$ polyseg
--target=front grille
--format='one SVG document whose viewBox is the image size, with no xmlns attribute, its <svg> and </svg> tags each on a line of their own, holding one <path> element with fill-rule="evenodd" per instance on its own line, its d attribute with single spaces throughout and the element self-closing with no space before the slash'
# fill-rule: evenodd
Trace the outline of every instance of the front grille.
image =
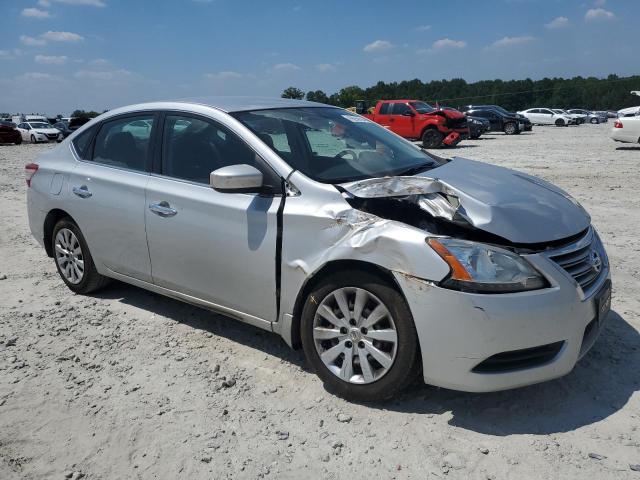
<svg viewBox="0 0 640 480">
<path fill-rule="evenodd" d="M 580 286 L 586 295 L 599 278 L 605 269 L 605 255 L 598 242 L 592 229 L 589 229 L 586 235 L 581 239 L 557 253 L 550 253 L 549 258 L 565 270 Z"/>
<path fill-rule="evenodd" d="M 478 373 L 502 373 L 541 366 L 553 360 L 558 354 L 562 348 L 564 341 L 560 341 L 554 343 L 530 348 L 499 353 L 488 358 L 473 368 L 471 372 Z"/>
<path fill-rule="evenodd" d="M 58 134 L 46 134 L 46 136 L 50 139 L 54 139 L 58 137 Z"/>
<path fill-rule="evenodd" d="M 447 123 L 450 128 L 454 129 L 458 129 L 465 128 L 468 126 L 466 117 L 462 117 L 464 118 L 449 118 Z"/>
</svg>

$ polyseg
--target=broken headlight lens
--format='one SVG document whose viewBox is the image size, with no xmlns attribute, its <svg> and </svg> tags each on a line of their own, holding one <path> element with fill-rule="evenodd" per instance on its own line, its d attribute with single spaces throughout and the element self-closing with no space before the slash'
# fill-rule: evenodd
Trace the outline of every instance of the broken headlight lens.
<svg viewBox="0 0 640 480">
<path fill-rule="evenodd" d="M 525 291 L 539 289 L 548 286 L 546 280 L 525 259 L 514 253 L 504 249 L 480 243 L 449 238 L 429 238 L 428 243 L 447 263 L 451 269 L 451 275 L 440 284 L 445 287 L 466 291 L 486 293 L 505 293 Z"/>
</svg>

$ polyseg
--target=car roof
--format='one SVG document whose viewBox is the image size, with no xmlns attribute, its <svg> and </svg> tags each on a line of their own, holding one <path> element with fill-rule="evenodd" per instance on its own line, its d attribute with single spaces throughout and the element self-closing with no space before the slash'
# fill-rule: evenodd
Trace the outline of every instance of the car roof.
<svg viewBox="0 0 640 480">
<path fill-rule="evenodd" d="M 153 102 L 143 103 L 119 108 L 116 110 L 120 113 L 127 111 L 134 111 L 146 109 L 159 109 L 175 107 L 178 108 L 188 105 L 193 105 L 208 106 L 229 113 L 252 110 L 260 110 L 278 108 L 323 107 L 331 107 L 331 106 L 319 103 L 302 100 L 297 100 L 281 98 L 259 97 L 242 97 L 238 96 L 220 97 L 200 97 Z"/>
</svg>

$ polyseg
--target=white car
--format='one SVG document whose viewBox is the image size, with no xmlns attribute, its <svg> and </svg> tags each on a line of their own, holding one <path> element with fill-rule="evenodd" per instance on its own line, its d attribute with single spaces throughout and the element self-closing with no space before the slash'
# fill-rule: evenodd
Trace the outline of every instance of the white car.
<svg viewBox="0 0 640 480">
<path fill-rule="evenodd" d="M 570 113 L 565 110 L 559 109 L 553 109 L 553 112 L 560 115 L 564 115 L 570 117 L 571 119 L 569 123 L 572 124 L 579 125 L 585 122 L 585 116 L 583 115 Z"/>
<path fill-rule="evenodd" d="M 631 116 L 640 115 L 640 106 L 633 106 L 635 107 L 630 107 L 622 109 L 618 111 L 618 116 L 621 117 L 627 117 Z"/>
<path fill-rule="evenodd" d="M 23 141 L 29 141 L 33 143 L 55 141 L 62 140 L 64 137 L 60 131 L 49 124 L 44 122 L 23 122 L 17 125 L 17 129 L 20 131 Z"/>
<path fill-rule="evenodd" d="M 636 116 L 634 117 L 630 117 L 618 118 L 614 123 L 614 125 L 611 131 L 611 137 L 615 142 L 634 143 L 640 143 L 640 116 Z"/>
<path fill-rule="evenodd" d="M 545 125 L 567 126 L 572 122 L 572 118 L 568 115 L 560 113 L 559 114 L 548 108 L 532 108 L 527 110 L 516 112 L 519 114 L 523 115 L 529 119 L 532 124 Z"/>
</svg>

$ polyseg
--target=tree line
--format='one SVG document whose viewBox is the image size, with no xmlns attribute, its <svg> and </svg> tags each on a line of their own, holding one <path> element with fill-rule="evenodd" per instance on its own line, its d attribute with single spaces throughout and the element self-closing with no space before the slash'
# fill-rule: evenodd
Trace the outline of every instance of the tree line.
<svg viewBox="0 0 640 480">
<path fill-rule="evenodd" d="M 584 108 L 596 110 L 616 110 L 640 104 L 640 99 L 630 94 L 630 90 L 640 90 L 640 75 L 625 77 L 610 75 L 605 78 L 588 77 L 528 79 L 520 80 L 486 80 L 470 83 L 462 79 L 436 80 L 425 83 L 418 79 L 388 83 L 381 81 L 365 89 L 354 85 L 345 87 L 335 93 L 329 95 L 321 90 L 303 91 L 295 87 L 289 87 L 283 91 L 282 97 L 308 100 L 343 107 L 355 106 L 355 100 L 366 100 L 372 104 L 379 100 L 406 98 L 423 100 L 429 103 L 457 107 L 476 104 L 498 104 L 511 111 L 515 111 L 540 106 L 555 108 Z"/>
</svg>

